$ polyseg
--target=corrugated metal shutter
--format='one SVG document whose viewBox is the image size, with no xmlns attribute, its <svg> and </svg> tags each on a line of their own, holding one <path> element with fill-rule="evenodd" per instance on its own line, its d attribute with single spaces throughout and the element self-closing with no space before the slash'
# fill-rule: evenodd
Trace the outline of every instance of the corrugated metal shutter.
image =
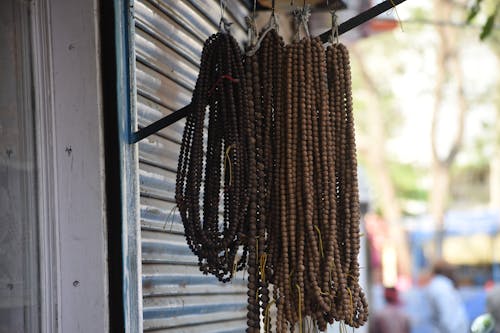
<svg viewBox="0 0 500 333">
<path fill-rule="evenodd" d="M 241 279 L 230 284 L 220 284 L 214 277 L 202 275 L 197 266 L 197 260 L 186 245 L 182 223 L 174 204 L 175 175 L 184 121 L 180 121 L 157 134 L 141 141 L 139 147 L 140 213 L 142 253 L 143 331 L 172 332 L 244 332 L 246 324 L 246 287 Z M 199 60 L 204 40 L 216 31 L 220 16 L 219 1 L 139 0 L 134 2 L 134 48 L 136 59 L 137 115 L 138 125 L 142 127 L 188 104 L 197 78 Z M 232 33 L 239 40 L 244 40 L 246 34 L 244 28 L 244 18 L 247 13 L 247 6 L 236 0 L 228 1 L 227 18 L 233 22 Z"/>
</svg>

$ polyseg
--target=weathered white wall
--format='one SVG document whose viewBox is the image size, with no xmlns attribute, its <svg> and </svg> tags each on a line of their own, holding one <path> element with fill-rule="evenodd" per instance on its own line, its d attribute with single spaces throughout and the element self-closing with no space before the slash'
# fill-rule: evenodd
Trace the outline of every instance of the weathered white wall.
<svg viewBox="0 0 500 333">
<path fill-rule="evenodd" d="M 38 221 L 36 210 L 37 193 L 36 178 L 34 115 L 32 98 L 29 21 L 29 6 L 25 3 L 13 0 L 2 0 L 0 10 L 0 93 L 0 332 L 37 332 L 39 327 L 38 312 L 39 304 L 38 243 L 37 239 Z"/>
</svg>

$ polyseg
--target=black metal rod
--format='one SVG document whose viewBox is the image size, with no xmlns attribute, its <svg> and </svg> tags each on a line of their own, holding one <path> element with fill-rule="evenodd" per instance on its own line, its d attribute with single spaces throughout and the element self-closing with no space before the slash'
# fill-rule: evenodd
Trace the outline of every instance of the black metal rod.
<svg viewBox="0 0 500 333">
<path fill-rule="evenodd" d="M 189 104 L 184 107 L 174 112 L 143 128 L 136 132 L 132 133 L 130 141 L 132 143 L 136 143 L 141 140 L 155 133 L 187 116 L 191 111 L 191 104 Z"/>
<path fill-rule="evenodd" d="M 386 0 L 375 6 L 374 6 L 339 25 L 338 30 L 338 34 L 340 35 L 353 29 L 392 8 L 406 1 L 407 0 Z M 143 128 L 138 131 L 131 134 L 130 143 L 133 144 L 155 133 L 185 117 L 191 112 L 191 104 L 186 106 Z M 330 29 L 319 36 L 321 40 L 325 43 L 329 42 L 333 30 Z"/>
<path fill-rule="evenodd" d="M 378 4 L 359 14 L 344 22 L 338 26 L 338 34 L 341 35 L 351 30 L 383 13 L 396 6 L 406 1 L 407 0 L 387 0 Z M 325 43 L 329 42 L 332 34 L 332 30 L 330 29 L 319 36 L 322 42 Z"/>
</svg>

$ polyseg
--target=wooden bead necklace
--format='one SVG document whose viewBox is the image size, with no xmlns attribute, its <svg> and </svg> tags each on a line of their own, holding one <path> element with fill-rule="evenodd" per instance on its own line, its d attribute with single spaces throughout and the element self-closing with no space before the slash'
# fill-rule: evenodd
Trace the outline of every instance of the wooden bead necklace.
<svg viewBox="0 0 500 333">
<path fill-rule="evenodd" d="M 217 33 L 209 38 L 205 43 L 201 59 L 200 72 L 192 98 L 193 112 L 188 115 L 182 141 L 176 183 L 176 201 L 184 224 L 186 240 L 191 250 L 198 256 L 200 269 L 205 274 L 211 273 L 224 283 L 231 279 L 234 269 L 234 263 L 242 238 L 248 198 L 248 194 L 244 187 L 252 170 L 244 171 L 248 158 L 246 148 L 248 135 L 242 133 L 244 122 L 239 112 L 247 108 L 244 87 L 244 74 L 239 46 L 232 36 L 226 33 Z M 208 140 L 204 143 L 204 125 L 208 108 Z M 219 218 L 221 183 L 223 188 L 222 200 L 223 218 L 220 223 Z M 242 263 L 239 268 L 244 268 Z"/>
<path fill-rule="evenodd" d="M 356 328 L 366 322 L 368 314 L 366 298 L 359 284 L 359 226 L 360 218 L 349 55 L 345 45 L 334 43 L 325 50 L 320 39 L 305 38 L 286 46 L 276 30 L 268 28 L 259 41 L 259 48 L 242 57 L 236 41 L 228 33 L 219 33 L 210 37 L 204 45 L 199 74 L 192 100 L 194 111 L 188 116 L 182 142 L 177 176 L 176 199 L 184 225 L 188 245 L 198 257 L 201 271 L 215 275 L 222 282 L 228 282 L 236 271 L 246 268 L 248 272 L 247 332 L 272 332 L 303 332 L 307 320 L 323 332 L 333 321 L 341 321 Z M 273 305 L 276 309 L 275 328 L 271 324 L 270 315 Z M 208 129 L 203 128 L 208 119 Z"/>
</svg>

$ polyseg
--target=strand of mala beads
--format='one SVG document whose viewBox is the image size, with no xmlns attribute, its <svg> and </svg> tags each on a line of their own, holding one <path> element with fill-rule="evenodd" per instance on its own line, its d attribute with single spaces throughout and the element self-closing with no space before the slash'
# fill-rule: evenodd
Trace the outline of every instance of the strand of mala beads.
<svg viewBox="0 0 500 333">
<path fill-rule="evenodd" d="M 360 216 L 359 198 L 357 180 L 357 164 L 352 102 L 352 88 L 348 50 L 343 44 L 335 43 L 327 48 L 328 83 L 330 94 L 331 111 L 334 115 L 335 151 L 335 163 L 337 190 L 337 244 L 339 245 L 342 271 L 339 279 L 340 285 L 337 302 L 340 313 L 336 313 L 336 320 L 341 320 L 353 327 L 359 327 L 367 321 L 368 315 L 368 308 L 366 298 L 359 284 L 359 266 L 357 258 L 360 247 L 360 234 L 359 230 Z"/>
<path fill-rule="evenodd" d="M 244 172 L 249 159 L 245 148 L 252 144 L 243 133 L 244 121 L 239 113 L 246 108 L 244 73 L 241 63 L 240 49 L 235 39 L 227 33 L 220 32 L 208 38 L 204 45 L 200 66 L 200 71 L 192 99 L 193 112 L 188 115 L 181 145 L 176 184 L 176 201 L 184 226 L 187 243 L 194 254 L 198 256 L 200 270 L 205 274 L 214 274 L 222 283 L 230 280 L 234 272 L 236 256 L 242 240 L 244 229 L 243 220 L 247 210 L 248 194 L 244 187 L 251 172 Z M 221 201 L 223 209 L 223 219 L 219 219 Z M 204 123 L 208 116 L 208 129 L 205 133 Z M 208 133 L 208 140 L 204 142 L 204 134 Z"/>
<path fill-rule="evenodd" d="M 326 61 L 322 42 L 316 37 L 312 42 L 313 52 L 312 56 L 313 66 L 313 85 L 316 92 L 313 105 L 315 111 L 312 118 L 313 122 L 313 133 L 315 133 L 314 147 L 315 169 L 314 173 L 316 177 L 314 183 L 317 191 L 316 196 L 318 219 L 323 222 L 315 226 L 320 244 L 320 255 L 321 259 L 320 268 L 321 294 L 329 307 L 322 316 L 318 316 L 318 326 L 320 330 L 325 330 L 328 322 L 332 323 L 331 314 L 335 310 L 333 300 L 335 296 L 335 283 L 337 276 L 335 269 L 339 267 L 340 263 L 336 250 L 336 213 L 335 186 L 334 178 L 335 173 L 333 156 L 334 146 L 329 110 L 328 90 L 326 76 Z"/>
<path fill-rule="evenodd" d="M 247 285 L 248 289 L 247 293 L 248 297 L 247 314 L 247 333 L 251 333 L 258 332 L 260 321 L 259 291 L 258 250 L 259 241 L 258 236 L 258 206 L 259 193 L 258 189 L 259 175 L 259 168 L 257 154 L 257 148 L 259 144 L 256 133 L 257 129 L 255 122 L 260 118 L 260 103 L 256 103 L 256 96 L 260 96 L 260 89 L 258 85 L 258 78 L 252 78 L 253 74 L 258 76 L 257 66 L 258 68 L 258 60 L 255 56 L 250 58 L 245 58 L 245 75 L 247 82 L 248 91 L 247 98 L 248 111 L 251 112 L 252 117 L 249 121 L 250 130 L 247 132 L 254 143 L 254 148 L 252 153 L 255 158 L 250 171 L 254 174 L 253 181 L 247 185 L 250 189 L 250 206 L 249 213 L 247 217 L 248 231 L 247 235 L 248 249 L 248 281 Z"/>
<path fill-rule="evenodd" d="M 276 276 L 274 283 L 278 295 L 277 332 L 283 332 L 298 329 L 301 333 L 307 321 L 322 330 L 326 329 L 327 322 L 326 317 L 331 309 L 331 293 L 329 292 L 331 281 L 330 268 L 334 250 L 330 245 L 332 230 L 335 226 L 335 197 L 325 194 L 329 189 L 334 189 L 334 184 L 328 181 L 328 172 L 335 173 L 327 163 L 328 150 L 332 149 L 333 143 L 320 138 L 331 127 L 330 122 L 325 120 L 328 115 L 328 93 L 326 89 L 326 68 L 324 56 L 320 42 L 306 38 L 287 46 L 284 57 L 283 102 L 284 117 L 277 117 L 282 123 L 283 132 L 279 136 L 281 150 L 278 174 L 280 183 L 279 192 L 273 194 L 280 197 L 279 212 L 281 247 L 281 260 L 275 263 L 274 269 Z"/>
<path fill-rule="evenodd" d="M 246 79 L 248 90 L 248 108 L 253 120 L 251 138 L 255 143 L 255 169 L 256 181 L 249 185 L 251 192 L 250 200 L 256 211 L 251 211 L 247 219 L 249 231 L 248 236 L 249 251 L 248 262 L 248 297 L 247 332 L 258 332 L 262 322 L 265 332 L 271 331 L 270 317 L 270 306 L 276 302 L 277 294 L 273 292 L 275 298 L 271 302 L 269 284 L 275 277 L 272 267 L 279 250 L 278 241 L 272 231 L 278 229 L 271 216 L 276 217 L 271 209 L 273 202 L 277 203 L 272 193 L 275 187 L 274 178 L 277 173 L 276 168 L 278 149 L 273 146 L 276 131 L 275 120 L 278 116 L 279 106 L 277 102 L 281 93 L 278 88 L 281 72 L 281 62 L 283 42 L 275 30 L 270 30 L 260 39 L 258 50 L 249 53 L 245 60 Z"/>
<path fill-rule="evenodd" d="M 294 46 L 288 44 L 285 48 L 283 66 L 284 79 L 283 104 L 283 113 L 278 115 L 277 119 L 281 125 L 280 137 L 276 138 L 280 140 L 279 162 L 277 166 L 279 171 L 279 192 L 274 194 L 279 196 L 278 202 L 279 202 L 279 233 L 281 249 L 281 260 L 276 262 L 274 268 L 275 274 L 274 287 L 278 294 L 277 305 L 277 319 L 276 323 L 278 332 L 286 332 L 288 327 L 287 320 L 291 315 L 289 308 L 290 304 L 288 298 L 291 289 L 289 260 L 290 262 L 289 249 L 288 220 L 289 196 L 287 179 L 291 158 L 288 150 L 291 145 L 292 138 L 291 125 L 291 121 L 293 105 L 292 100 L 294 79 L 293 74 L 294 67 L 293 64 Z"/>
</svg>

